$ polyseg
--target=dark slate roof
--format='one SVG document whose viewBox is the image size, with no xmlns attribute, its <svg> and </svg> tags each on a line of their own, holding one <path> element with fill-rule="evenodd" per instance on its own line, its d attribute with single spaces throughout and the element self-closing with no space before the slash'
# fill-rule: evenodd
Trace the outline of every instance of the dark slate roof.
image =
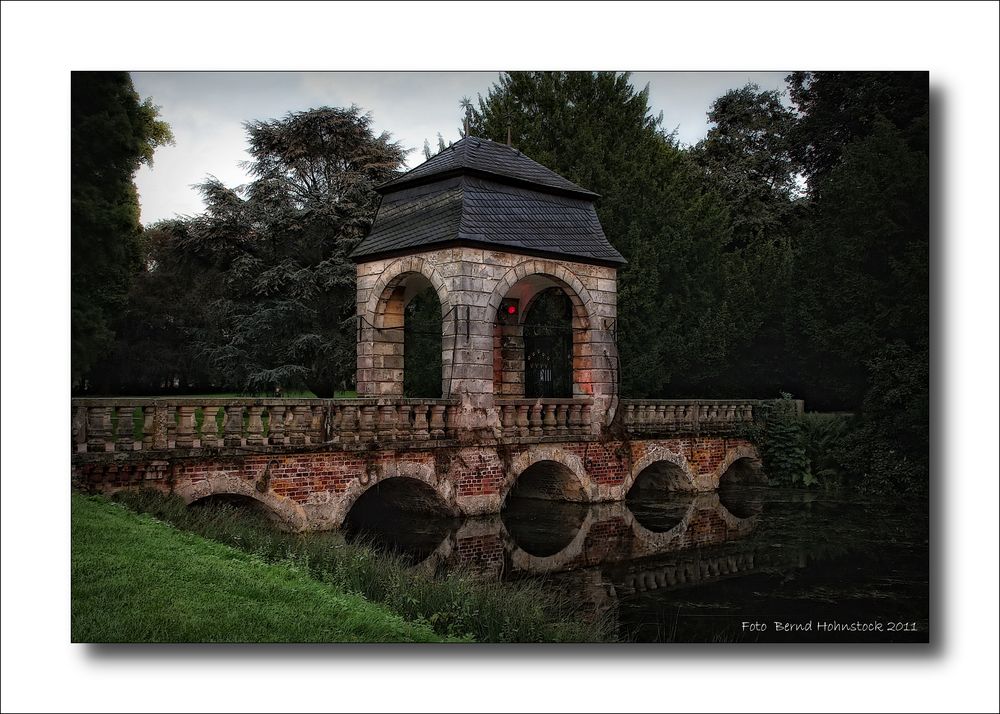
<svg viewBox="0 0 1000 714">
<path fill-rule="evenodd" d="M 454 165 L 451 158 L 424 172 L 415 180 L 408 179 L 437 160 L 440 154 L 402 177 L 380 187 L 383 197 L 372 231 L 351 254 L 355 261 L 369 260 L 382 256 L 443 247 L 448 244 L 474 244 L 496 249 L 617 265 L 625 263 L 624 258 L 609 243 L 598 220 L 594 205 L 596 194 L 584 190 L 520 154 L 516 166 L 522 160 L 534 166 L 530 175 L 523 172 L 514 176 Z M 477 139 L 464 139 L 454 146 L 491 145 L 508 154 L 515 153 L 509 147 Z"/>
<path fill-rule="evenodd" d="M 376 187 L 379 192 L 384 193 L 404 187 L 454 175 L 478 175 L 560 193 L 596 198 L 598 194 L 586 190 L 524 155 L 518 150 L 506 145 L 475 137 L 466 137 L 440 152 L 430 159 L 399 177 Z"/>
</svg>

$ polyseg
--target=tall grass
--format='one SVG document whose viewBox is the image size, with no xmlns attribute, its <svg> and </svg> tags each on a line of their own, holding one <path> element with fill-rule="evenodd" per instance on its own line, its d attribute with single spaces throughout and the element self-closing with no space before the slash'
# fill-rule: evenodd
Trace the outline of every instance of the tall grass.
<svg viewBox="0 0 1000 714">
<path fill-rule="evenodd" d="M 289 533 L 278 530 L 264 515 L 228 504 L 187 507 L 180 498 L 148 491 L 120 492 L 114 498 L 137 512 L 149 514 L 182 529 L 237 548 L 271 562 L 290 562 L 309 572 L 316 579 L 383 605 L 412 622 L 429 625 L 440 635 L 484 642 L 543 642 L 612 641 L 612 627 L 606 622 L 586 623 L 569 599 L 535 581 L 503 582 L 481 578 L 465 571 L 435 577 L 415 571 L 403 558 L 362 544 L 350 544 L 338 533 Z"/>
</svg>

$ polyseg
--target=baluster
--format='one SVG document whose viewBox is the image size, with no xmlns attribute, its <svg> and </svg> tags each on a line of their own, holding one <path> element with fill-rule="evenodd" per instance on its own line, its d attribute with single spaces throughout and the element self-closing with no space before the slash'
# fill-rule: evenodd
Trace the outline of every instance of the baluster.
<svg viewBox="0 0 1000 714">
<path fill-rule="evenodd" d="M 200 444 L 202 448 L 216 448 L 218 445 L 218 430 L 217 415 L 219 410 L 219 406 L 207 406 L 203 408 L 203 419 L 201 427 L 201 433 Z"/>
<path fill-rule="evenodd" d="M 391 441 L 395 439 L 396 435 L 397 410 L 395 405 L 391 405 L 382 404 L 379 409 L 379 417 L 377 435 L 378 441 Z"/>
<path fill-rule="evenodd" d="M 624 423 L 627 429 L 634 426 L 635 414 L 635 408 L 633 404 L 630 403 L 625 405 L 624 419 Z M 571 421 L 573 418 L 571 415 Z M 574 433 L 578 433 L 575 430 Z"/>
<path fill-rule="evenodd" d="M 243 409 L 242 405 L 229 405 L 225 407 L 224 438 L 223 442 L 225 447 L 238 447 L 242 446 L 242 429 Z"/>
<path fill-rule="evenodd" d="M 414 407 L 414 415 L 413 438 L 416 440 L 426 440 L 430 438 L 428 419 L 428 415 L 429 405 L 421 403 Z"/>
<path fill-rule="evenodd" d="M 325 409 L 323 405 L 314 405 L 311 410 L 311 428 L 309 434 L 310 443 L 318 444 L 325 442 L 325 429 L 324 425 L 325 417 Z"/>
<path fill-rule="evenodd" d="M 584 433 L 582 418 L 582 404 L 575 403 L 570 406 L 569 424 L 571 433 L 579 435 Z M 634 418 L 634 409 L 632 405 L 628 405 L 627 410 L 633 410 L 632 416 L 626 415 L 627 420 Z M 626 420 L 626 424 L 630 423 Z"/>
<path fill-rule="evenodd" d="M 666 412 L 667 406 L 662 404 L 656 407 L 655 423 L 657 433 L 663 433 L 666 429 Z"/>
<path fill-rule="evenodd" d="M 269 419 L 268 442 L 269 445 L 284 445 L 285 439 L 286 407 L 283 405 L 268 406 Z"/>
<path fill-rule="evenodd" d="M 530 427 L 530 435 L 536 438 L 541 436 L 543 432 L 542 405 L 537 402 L 531 406 L 529 419 Z"/>
<path fill-rule="evenodd" d="M 306 432 L 308 428 L 307 422 L 311 417 L 311 411 L 308 406 L 302 405 L 295 405 L 292 409 L 292 414 L 291 419 L 287 427 L 288 437 L 288 443 L 291 445 L 304 445 L 306 442 Z"/>
<path fill-rule="evenodd" d="M 518 435 L 523 438 L 529 436 L 529 405 L 521 404 L 517 406 L 517 411 L 516 424 L 518 428 Z"/>
<path fill-rule="evenodd" d="M 133 419 L 133 407 L 127 407 L 119 406 L 116 411 L 118 420 L 116 434 L 115 451 L 124 452 L 129 452 L 133 450 L 134 446 Z"/>
<path fill-rule="evenodd" d="M 338 405 L 331 404 L 332 411 L 329 437 L 331 441 L 340 441 L 341 426 L 343 421 L 344 413 L 346 407 Z"/>
<path fill-rule="evenodd" d="M 406 404 L 398 406 L 397 427 L 397 440 L 412 440 L 413 436 L 411 417 L 411 413 L 413 409 L 412 405 Z"/>
<path fill-rule="evenodd" d="M 592 413 L 592 406 L 590 403 L 583 405 L 582 414 L 583 434 L 593 434 Z"/>
<path fill-rule="evenodd" d="M 430 425 L 431 429 L 430 434 L 433 439 L 442 439 L 445 435 L 445 405 L 440 405 L 436 404 L 431 406 L 431 420 Z"/>
<path fill-rule="evenodd" d="M 516 414 L 516 409 L 514 405 L 504 404 L 502 408 L 501 424 L 503 429 L 502 433 L 505 438 L 512 438 L 517 435 Z"/>
<path fill-rule="evenodd" d="M 557 408 L 556 420 L 557 424 L 557 434 L 564 436 L 570 433 L 568 422 L 569 405 L 564 404 L 560 404 Z"/>
<path fill-rule="evenodd" d="M 666 431 L 673 431 L 677 429 L 676 418 L 676 407 L 673 405 L 666 405 L 664 411 L 664 426 Z"/>
<path fill-rule="evenodd" d="M 359 441 L 364 442 L 369 442 L 375 437 L 375 423 L 377 407 L 373 405 L 364 405 L 361 409 L 360 416 Z"/>
<path fill-rule="evenodd" d="M 264 442 L 262 417 L 263 407 L 255 405 L 248 407 L 249 414 L 246 443 L 249 446 L 262 446 Z"/>
<path fill-rule="evenodd" d="M 555 435 L 557 423 L 556 418 L 556 405 L 552 404 L 543 405 L 544 412 L 542 424 L 543 424 L 543 432 L 545 436 L 550 436 Z"/>
<path fill-rule="evenodd" d="M 358 411 L 356 407 L 349 405 L 343 408 L 340 423 L 340 441 L 343 443 L 352 443 L 358 440 L 358 425 L 357 421 L 358 417 Z"/>
<path fill-rule="evenodd" d="M 87 445 L 88 452 L 102 452 L 106 451 L 106 442 L 108 441 L 110 428 L 109 419 L 110 407 L 90 407 L 88 413 L 88 423 L 87 432 L 88 436 Z"/>
<path fill-rule="evenodd" d="M 194 428 L 194 415 L 195 407 L 188 405 L 182 405 L 177 407 L 178 419 L 176 434 L 176 448 L 181 448 L 188 449 L 193 448 L 195 431 Z"/>
</svg>

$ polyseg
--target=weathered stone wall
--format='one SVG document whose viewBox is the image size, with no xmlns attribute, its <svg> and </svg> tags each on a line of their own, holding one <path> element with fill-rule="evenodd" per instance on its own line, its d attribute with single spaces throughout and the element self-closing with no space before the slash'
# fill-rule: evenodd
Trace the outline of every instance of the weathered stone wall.
<svg viewBox="0 0 1000 714">
<path fill-rule="evenodd" d="M 78 454 L 73 463 L 73 482 L 83 488 L 107 493 L 124 488 L 148 487 L 177 493 L 190 502 L 210 495 L 229 493 L 248 496 L 263 503 L 293 527 L 323 530 L 339 527 L 357 498 L 378 481 L 401 477 L 415 479 L 433 488 L 446 508 L 469 515 L 499 512 L 507 494 L 522 474 L 539 462 L 555 462 L 567 479 L 574 479 L 587 502 L 621 501 L 645 468 L 666 461 L 679 467 L 692 491 L 714 491 L 726 468 L 740 459 L 757 459 L 755 448 L 744 439 L 714 436 L 603 442 L 595 439 L 530 444 L 430 447 L 414 445 L 383 450 L 319 449 L 302 453 L 272 453 L 178 457 L 168 460 L 140 452 L 129 454 Z"/>
<path fill-rule="evenodd" d="M 443 321 L 443 396 L 461 397 L 463 405 L 462 427 L 499 429 L 500 423 L 495 396 L 523 396 L 523 386 L 516 376 L 519 327 L 509 329 L 508 359 L 505 370 L 503 348 L 504 329 L 498 330 L 496 316 L 503 298 L 517 297 L 525 307 L 538 292 L 554 285 L 563 288 L 574 305 L 574 341 L 573 350 L 574 396 L 593 397 L 592 432 L 609 421 L 618 378 L 618 360 L 613 334 L 617 303 L 615 268 L 584 263 L 535 258 L 512 253 L 457 246 L 403 257 L 374 260 L 357 265 L 357 302 L 359 319 L 357 389 L 359 396 L 398 396 L 402 394 L 402 342 L 398 335 L 404 301 L 416 291 L 410 284 L 432 285 L 441 301 Z"/>
</svg>

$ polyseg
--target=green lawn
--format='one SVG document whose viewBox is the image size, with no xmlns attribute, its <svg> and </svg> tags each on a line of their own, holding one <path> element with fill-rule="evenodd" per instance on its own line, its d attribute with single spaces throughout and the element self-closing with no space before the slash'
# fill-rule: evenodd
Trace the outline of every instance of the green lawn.
<svg viewBox="0 0 1000 714">
<path fill-rule="evenodd" d="M 358 596 L 346 594 L 292 566 L 267 563 L 257 557 L 169 526 L 148 516 L 141 516 L 102 498 L 72 494 L 72 641 L 77 642 L 425 642 L 442 641 L 429 627 L 411 623 Z"/>
</svg>

